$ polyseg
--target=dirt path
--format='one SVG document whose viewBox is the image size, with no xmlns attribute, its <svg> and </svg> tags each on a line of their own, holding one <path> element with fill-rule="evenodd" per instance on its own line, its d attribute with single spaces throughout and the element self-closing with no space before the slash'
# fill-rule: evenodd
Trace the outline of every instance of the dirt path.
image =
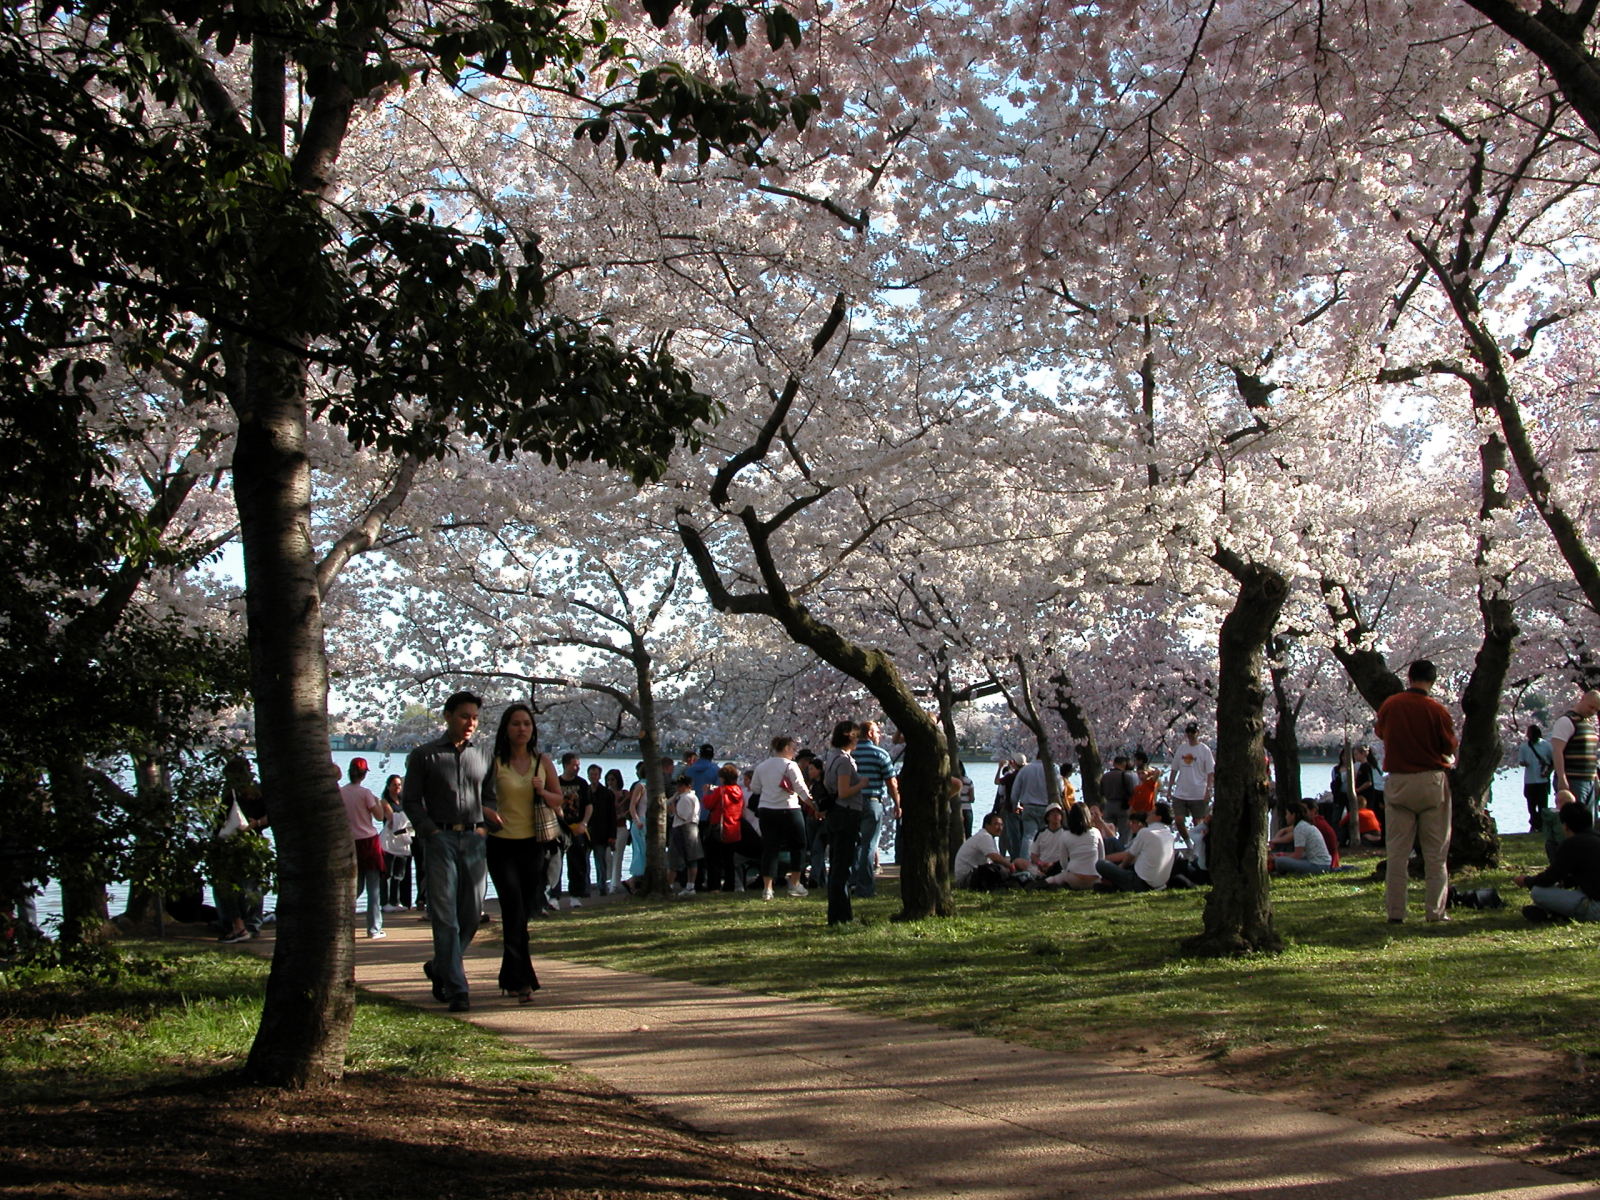
<svg viewBox="0 0 1600 1200">
<path fill-rule="evenodd" d="M 802 1002 L 721 990 L 572 963 L 539 961 L 544 989 L 530 1007 L 497 997 L 492 986 L 499 950 L 475 949 L 467 969 L 476 997 L 470 1020 L 594 1075 L 700 1130 L 728 1135 L 760 1155 L 794 1158 L 844 1185 L 914 1197 L 1025 1200 L 1063 1197 L 1171 1198 L 1200 1196 L 1287 1197 L 1334 1200 L 1600 1196 L 1600 1188 L 1532 1167 L 1276 1101 L 1182 1080 L 1133 1072 L 1073 1054 L 1034 1051 L 989 1039 Z M 386 942 L 358 942 L 358 983 L 367 988 L 418 1003 L 432 1004 L 419 964 L 429 952 L 426 925 L 404 920 L 391 924 Z"/>
</svg>

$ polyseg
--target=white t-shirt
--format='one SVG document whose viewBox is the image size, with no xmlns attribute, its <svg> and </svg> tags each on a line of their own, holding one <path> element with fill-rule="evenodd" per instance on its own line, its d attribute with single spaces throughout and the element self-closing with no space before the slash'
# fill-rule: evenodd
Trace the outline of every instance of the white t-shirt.
<svg viewBox="0 0 1600 1200">
<path fill-rule="evenodd" d="M 1214 771 L 1214 757 L 1210 747 L 1203 742 L 1190 746 L 1186 739 L 1174 752 L 1171 773 L 1174 779 L 1171 794 L 1174 799 L 1193 800 L 1203 800 L 1207 794 L 1208 778 Z"/>
<path fill-rule="evenodd" d="M 775 755 L 756 766 L 752 775 L 751 794 L 758 799 L 758 807 L 770 809 L 799 809 L 801 798 L 810 800 L 810 793 L 798 766 L 791 760 Z"/>
<path fill-rule="evenodd" d="M 699 801 L 692 789 L 686 792 L 679 793 L 674 797 L 673 818 L 672 823 L 673 827 L 697 824 L 700 807 Z"/>
<path fill-rule="evenodd" d="M 1293 843 L 1295 847 L 1302 850 L 1302 857 L 1305 861 L 1314 865 L 1324 865 L 1331 866 L 1331 858 L 1326 841 L 1318 828 L 1310 822 L 1302 820 L 1293 829 Z"/>
<path fill-rule="evenodd" d="M 1550 741 L 1570 742 L 1575 732 L 1575 724 L 1571 717 L 1563 715 L 1555 723 L 1550 734 Z"/>
<path fill-rule="evenodd" d="M 1064 828 L 1053 830 L 1047 828 L 1037 833 L 1032 841 L 1031 854 L 1032 859 L 1042 864 L 1061 863 L 1065 867 L 1070 852 L 1069 832 Z"/>
<path fill-rule="evenodd" d="M 1521 745 L 1519 752 L 1519 762 L 1524 768 L 1524 786 L 1539 786 L 1550 782 L 1553 769 L 1553 749 L 1549 743 L 1541 739 L 1536 748 L 1525 741 Z M 1568 741 L 1572 731 L 1568 730 Z"/>
<path fill-rule="evenodd" d="M 990 855 L 999 853 L 998 838 L 980 829 L 963 843 L 956 855 L 954 863 L 953 881 L 958 886 L 966 886 L 974 870 L 989 860 Z"/>
<path fill-rule="evenodd" d="M 1096 865 L 1104 856 L 1104 843 L 1102 835 L 1098 829 L 1091 827 L 1082 835 L 1063 830 L 1067 843 L 1068 855 L 1063 861 L 1064 870 L 1077 875 L 1093 876 L 1097 874 Z"/>
<path fill-rule="evenodd" d="M 1175 856 L 1175 835 L 1172 829 L 1163 823 L 1153 822 L 1140 831 L 1129 847 L 1129 853 L 1134 856 L 1134 870 L 1136 875 L 1154 890 L 1164 890 L 1169 879 Z"/>
<path fill-rule="evenodd" d="M 378 798 L 363 785 L 351 783 L 340 788 L 340 794 L 346 808 L 348 820 L 353 839 L 362 840 L 377 836 L 381 831 L 370 810 L 378 807 Z"/>
</svg>

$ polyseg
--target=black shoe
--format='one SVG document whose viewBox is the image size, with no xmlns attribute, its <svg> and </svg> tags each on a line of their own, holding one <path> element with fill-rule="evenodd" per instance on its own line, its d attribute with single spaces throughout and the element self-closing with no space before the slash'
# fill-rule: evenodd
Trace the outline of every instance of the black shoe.
<svg viewBox="0 0 1600 1200">
<path fill-rule="evenodd" d="M 447 997 L 441 988 L 440 983 L 436 978 L 432 961 L 428 960 L 423 963 L 423 972 L 432 985 L 432 993 L 435 1000 L 442 1003 L 446 1002 Z"/>
<path fill-rule="evenodd" d="M 448 1005 L 448 1011 L 453 1012 L 465 1012 L 470 1010 L 470 1000 L 467 994 L 461 993 L 449 1000 Z"/>
<path fill-rule="evenodd" d="M 1525 918 L 1536 924 L 1569 924 L 1569 918 L 1534 904 L 1523 906 L 1522 912 Z"/>
</svg>

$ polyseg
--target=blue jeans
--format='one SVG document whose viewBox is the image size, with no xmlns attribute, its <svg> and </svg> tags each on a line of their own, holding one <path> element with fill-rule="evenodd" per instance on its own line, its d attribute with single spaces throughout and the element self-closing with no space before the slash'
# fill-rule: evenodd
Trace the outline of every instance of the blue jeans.
<svg viewBox="0 0 1600 1200">
<path fill-rule="evenodd" d="M 1596 815 L 1596 779 L 1592 777 L 1584 780 L 1569 780 L 1570 788 L 1576 801 L 1589 809 L 1592 817 Z"/>
<path fill-rule="evenodd" d="M 1313 875 L 1328 873 L 1331 869 L 1331 863 L 1314 863 L 1303 859 L 1299 859 L 1286 855 L 1279 855 L 1273 857 L 1273 865 L 1275 870 L 1282 874 Z"/>
<path fill-rule="evenodd" d="M 827 888 L 829 925 L 850 922 L 853 918 L 849 889 L 852 867 L 858 860 L 862 822 L 862 811 L 836 804 L 826 815 L 822 825 L 829 847 L 830 862 Z"/>
<path fill-rule="evenodd" d="M 462 954 L 477 932 L 486 889 L 486 840 L 475 831 L 439 830 L 429 837 L 426 857 L 429 918 L 432 924 L 434 988 L 445 1000 L 469 992 L 462 962 Z"/>
<path fill-rule="evenodd" d="M 1031 846 L 1036 835 L 1047 826 L 1045 816 L 1048 806 L 1025 805 L 1021 817 L 1021 842 L 1016 857 L 1026 858 L 1030 856 Z"/>
<path fill-rule="evenodd" d="M 1008 857 L 1015 859 L 1022 856 L 1021 847 L 1023 836 L 1022 817 L 1008 804 L 1002 811 L 1003 828 L 1000 840 L 1002 852 Z"/>
<path fill-rule="evenodd" d="M 859 847 L 851 880 L 857 896 L 866 898 L 875 896 L 875 882 L 874 859 L 876 843 L 883 819 L 884 805 L 881 800 L 866 799 L 862 810 L 859 831 Z"/>
<path fill-rule="evenodd" d="M 369 936 L 382 930 L 383 925 L 382 902 L 382 873 L 376 870 L 358 871 L 358 892 L 364 892 L 366 897 L 366 925 Z"/>
<path fill-rule="evenodd" d="M 1592 900 L 1580 890 L 1551 887 L 1535 887 L 1530 889 L 1530 899 L 1540 908 L 1582 922 L 1600 921 L 1600 901 Z"/>
<path fill-rule="evenodd" d="M 1147 882 L 1138 876 L 1134 870 L 1102 859 L 1096 865 L 1096 870 L 1104 881 L 1116 887 L 1119 891 L 1132 892 L 1141 892 L 1153 890 Z"/>
</svg>

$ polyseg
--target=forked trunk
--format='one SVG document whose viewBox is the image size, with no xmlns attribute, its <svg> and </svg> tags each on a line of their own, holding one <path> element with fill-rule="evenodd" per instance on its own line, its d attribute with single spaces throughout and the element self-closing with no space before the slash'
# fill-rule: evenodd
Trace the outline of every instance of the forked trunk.
<svg viewBox="0 0 1600 1200">
<path fill-rule="evenodd" d="M 1214 557 L 1239 583 L 1235 604 L 1222 623 L 1219 640 L 1218 733 L 1214 810 L 1207 839 L 1207 865 L 1213 879 L 1201 934 L 1184 942 L 1185 950 L 1206 956 L 1279 949 L 1282 945 L 1273 927 L 1266 843 L 1272 792 L 1264 757 L 1265 715 L 1265 647 L 1289 590 L 1286 578 L 1270 568 L 1244 562 L 1228 552 L 1221 551 Z"/>
<path fill-rule="evenodd" d="M 321 609 L 310 530 L 311 473 L 306 451 L 305 377 L 299 362 L 288 354 L 251 348 L 241 397 L 234 398 L 240 424 L 232 471 L 244 554 L 249 648 L 260 774 L 276 843 L 279 883 L 275 948 L 261 1023 L 248 1059 L 247 1074 L 255 1083 L 303 1088 L 341 1077 L 354 1007 L 353 949 L 354 855 L 331 755 L 326 707 L 327 681 Z"/>
</svg>

